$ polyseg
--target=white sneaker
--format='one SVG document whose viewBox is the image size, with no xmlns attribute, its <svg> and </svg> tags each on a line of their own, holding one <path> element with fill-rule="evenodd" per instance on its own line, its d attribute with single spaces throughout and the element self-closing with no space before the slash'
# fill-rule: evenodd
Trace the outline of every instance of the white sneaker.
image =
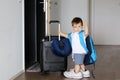
<svg viewBox="0 0 120 80">
<path fill-rule="evenodd" d="M 74 72 L 74 70 L 69 70 L 71 71 L 66 71 L 64 72 L 64 76 L 68 78 L 81 79 L 82 77 L 82 76 L 81 72 L 77 73 Z"/>
<path fill-rule="evenodd" d="M 85 71 L 81 70 L 79 71 L 82 73 L 82 77 L 86 78 L 89 77 L 90 77 L 90 71 L 88 70 Z M 70 69 L 70 71 L 74 71 L 74 69 Z"/>
<path fill-rule="evenodd" d="M 74 68 L 73 68 L 71 69 L 70 70 L 70 71 L 74 71 Z"/>
<path fill-rule="evenodd" d="M 90 77 L 90 71 L 88 70 L 85 71 L 81 70 L 82 76 L 85 78 Z"/>
</svg>

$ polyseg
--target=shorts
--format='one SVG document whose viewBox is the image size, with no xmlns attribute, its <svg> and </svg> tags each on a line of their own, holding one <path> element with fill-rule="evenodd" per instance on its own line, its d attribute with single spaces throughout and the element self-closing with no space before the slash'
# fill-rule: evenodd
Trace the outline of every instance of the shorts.
<svg viewBox="0 0 120 80">
<path fill-rule="evenodd" d="M 75 65 L 83 65 L 84 63 L 84 59 L 86 54 L 74 54 L 74 58 L 73 56 Z"/>
</svg>

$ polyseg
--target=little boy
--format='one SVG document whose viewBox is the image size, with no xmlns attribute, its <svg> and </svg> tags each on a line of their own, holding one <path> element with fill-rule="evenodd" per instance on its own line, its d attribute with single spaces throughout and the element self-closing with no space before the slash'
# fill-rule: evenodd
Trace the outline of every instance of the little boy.
<svg viewBox="0 0 120 80">
<path fill-rule="evenodd" d="M 88 35 L 88 27 L 87 22 L 85 22 L 83 23 L 82 19 L 78 17 L 76 17 L 72 20 L 71 24 L 72 22 L 72 25 L 74 32 L 70 33 L 71 34 L 67 34 L 60 32 L 59 33 L 60 35 L 64 37 L 69 39 L 71 43 L 72 49 L 72 57 L 75 64 L 75 65 L 74 69 L 70 69 L 70 71 L 65 71 L 64 74 L 65 77 L 70 78 L 81 79 L 83 77 L 90 77 L 90 72 L 87 70 L 86 70 L 85 66 L 83 62 L 84 62 L 84 58 L 88 51 L 86 45 L 85 39 Z M 83 39 L 81 39 L 82 37 L 80 37 L 80 32 L 82 31 L 84 32 L 83 37 Z M 81 44 L 81 41 L 83 40 L 83 44 Z"/>
</svg>

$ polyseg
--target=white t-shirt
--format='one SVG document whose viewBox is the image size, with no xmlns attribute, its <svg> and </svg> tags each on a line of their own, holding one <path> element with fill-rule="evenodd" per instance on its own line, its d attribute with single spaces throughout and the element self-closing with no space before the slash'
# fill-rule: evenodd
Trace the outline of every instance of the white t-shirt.
<svg viewBox="0 0 120 80">
<path fill-rule="evenodd" d="M 72 40 L 72 53 L 75 54 L 73 53 L 80 54 L 86 54 L 86 52 L 84 48 L 82 46 L 80 42 L 79 36 L 79 32 L 74 32 L 71 34 Z M 85 34 L 84 36 L 84 41 L 86 45 L 85 38 Z"/>
</svg>

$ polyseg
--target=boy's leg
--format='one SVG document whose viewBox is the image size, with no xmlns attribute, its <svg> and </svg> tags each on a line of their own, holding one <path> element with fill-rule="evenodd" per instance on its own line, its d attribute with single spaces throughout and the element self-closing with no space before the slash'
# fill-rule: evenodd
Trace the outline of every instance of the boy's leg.
<svg viewBox="0 0 120 80">
<path fill-rule="evenodd" d="M 75 68 L 69 71 L 65 71 L 64 74 L 65 77 L 70 78 L 74 78 L 81 79 L 82 77 L 82 75 L 80 71 L 79 58 L 80 57 L 76 57 L 79 55 L 74 55 Z"/>
<path fill-rule="evenodd" d="M 75 70 L 75 74 L 76 73 L 80 72 L 80 65 L 75 65 L 74 72 Z"/>
<path fill-rule="evenodd" d="M 74 54 L 74 60 L 75 66 L 74 70 L 76 73 L 80 72 L 81 68 L 81 65 L 79 64 L 83 64 L 84 55 L 78 54 Z"/>
<path fill-rule="evenodd" d="M 82 66 L 81 64 L 81 68 L 84 72 L 86 69 L 84 63 Z"/>
<path fill-rule="evenodd" d="M 75 72 L 78 73 L 76 72 L 81 72 L 83 77 L 90 77 L 90 73 L 87 69 L 86 71 L 86 68 L 84 64 L 84 59 L 85 55 L 83 54 L 76 54 L 74 55 L 75 65 Z"/>
<path fill-rule="evenodd" d="M 90 73 L 89 70 L 86 70 L 85 65 L 79 65 L 81 66 L 81 70 L 83 77 L 90 77 Z"/>
</svg>

